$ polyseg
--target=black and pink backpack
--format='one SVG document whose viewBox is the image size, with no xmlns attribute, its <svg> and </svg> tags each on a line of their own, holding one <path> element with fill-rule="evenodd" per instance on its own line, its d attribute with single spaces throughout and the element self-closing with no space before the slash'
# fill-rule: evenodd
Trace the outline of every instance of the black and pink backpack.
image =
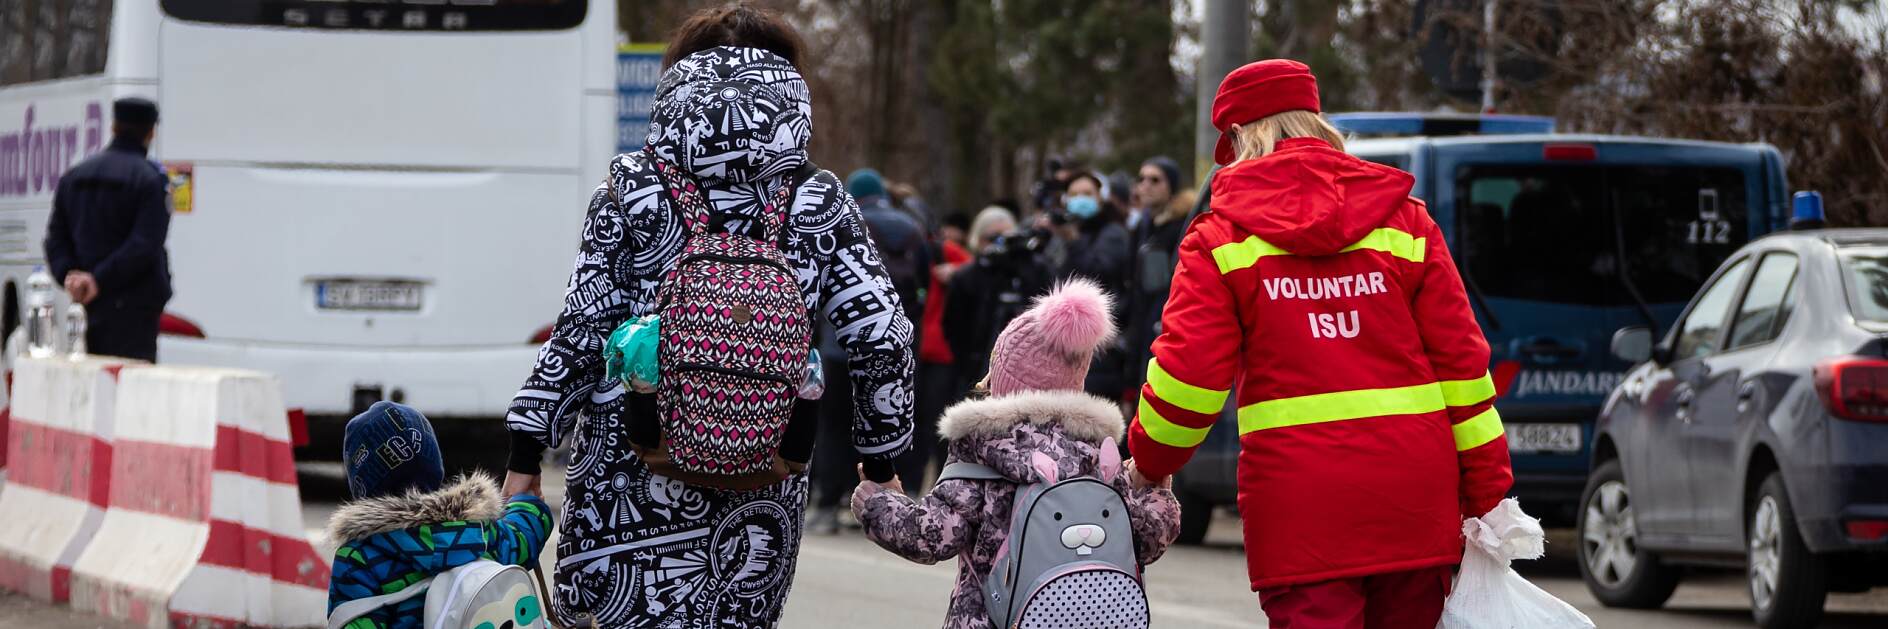
<svg viewBox="0 0 1888 629">
<path fill-rule="evenodd" d="M 686 242 L 657 292 L 661 339 L 658 355 L 659 378 L 655 407 L 662 434 L 661 448 L 641 455 L 654 472 L 687 482 L 733 489 L 755 488 L 782 480 L 798 466 L 782 459 L 778 452 L 797 402 L 812 341 L 812 319 L 794 273 L 779 245 L 796 186 L 786 185 L 771 203 L 760 208 L 761 238 L 728 232 L 723 214 L 717 214 L 694 179 L 680 169 L 651 156 L 684 227 Z"/>
</svg>

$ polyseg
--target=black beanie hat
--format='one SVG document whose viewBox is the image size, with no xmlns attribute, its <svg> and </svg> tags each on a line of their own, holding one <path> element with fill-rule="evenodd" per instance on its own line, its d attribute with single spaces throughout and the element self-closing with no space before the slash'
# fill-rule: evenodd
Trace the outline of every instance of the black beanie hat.
<svg viewBox="0 0 1888 629">
<path fill-rule="evenodd" d="M 158 121 L 158 109 L 155 103 L 147 99 L 136 97 L 128 97 L 116 100 L 113 104 L 113 118 L 115 122 L 139 125 L 155 125 Z"/>
</svg>

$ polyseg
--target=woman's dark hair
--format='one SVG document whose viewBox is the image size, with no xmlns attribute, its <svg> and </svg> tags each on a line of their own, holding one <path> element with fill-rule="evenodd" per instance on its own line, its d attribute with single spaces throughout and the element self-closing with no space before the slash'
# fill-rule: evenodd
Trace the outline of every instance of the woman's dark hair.
<svg viewBox="0 0 1888 629">
<path fill-rule="evenodd" d="M 692 15 L 672 34 L 663 62 L 664 69 L 690 55 L 716 47 L 729 46 L 759 48 L 771 51 L 798 67 L 803 45 L 798 31 L 777 14 L 754 6 L 744 1 L 715 8 L 705 9 Z"/>
</svg>

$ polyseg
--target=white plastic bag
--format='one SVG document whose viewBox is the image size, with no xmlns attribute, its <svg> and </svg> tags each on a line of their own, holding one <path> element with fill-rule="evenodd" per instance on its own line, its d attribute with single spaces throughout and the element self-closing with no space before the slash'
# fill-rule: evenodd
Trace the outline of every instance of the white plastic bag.
<svg viewBox="0 0 1888 629">
<path fill-rule="evenodd" d="M 1592 629 L 1595 625 L 1584 614 L 1529 582 L 1509 566 L 1513 559 L 1536 559 L 1544 555 L 1544 533 L 1538 521 L 1524 513 L 1515 499 L 1504 500 L 1486 515 L 1465 520 L 1463 524 L 1466 546 L 1459 573 L 1438 625 L 1438 629 Z"/>
</svg>

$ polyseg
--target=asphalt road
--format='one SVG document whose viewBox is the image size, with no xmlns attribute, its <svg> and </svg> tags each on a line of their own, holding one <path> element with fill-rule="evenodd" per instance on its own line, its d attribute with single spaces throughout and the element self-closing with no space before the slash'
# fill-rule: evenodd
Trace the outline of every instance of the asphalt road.
<svg viewBox="0 0 1888 629">
<path fill-rule="evenodd" d="M 823 629 L 831 627 L 886 627 L 910 629 L 940 626 L 956 567 L 948 564 L 927 566 L 910 563 L 877 548 L 853 530 L 834 536 L 809 535 L 802 548 L 797 575 L 782 626 L 787 629 Z M 1237 520 L 1223 514 L 1215 522 L 1206 546 L 1177 547 L 1148 569 L 1148 588 L 1156 627 L 1202 629 L 1264 626 L 1256 596 L 1247 591 Z M 1561 531 L 1550 534 L 1550 556 L 1520 567 L 1532 582 L 1588 614 L 1599 627 L 1697 628 L 1750 626 L 1748 599 L 1739 573 L 1697 575 L 1686 581 L 1665 609 L 1656 611 L 1615 610 L 1602 607 L 1586 592 L 1571 556 L 1571 534 Z M 67 629 L 124 627 L 110 621 L 0 594 L 0 627 Z M 1888 627 L 1888 589 L 1865 594 L 1831 595 L 1826 628 Z M 304 478 L 306 527 L 324 551 L 331 549 L 319 533 L 344 488 L 333 476 L 334 469 L 320 468 Z M 562 499 L 561 479 L 547 478 L 546 490 L 554 504 Z"/>
</svg>

